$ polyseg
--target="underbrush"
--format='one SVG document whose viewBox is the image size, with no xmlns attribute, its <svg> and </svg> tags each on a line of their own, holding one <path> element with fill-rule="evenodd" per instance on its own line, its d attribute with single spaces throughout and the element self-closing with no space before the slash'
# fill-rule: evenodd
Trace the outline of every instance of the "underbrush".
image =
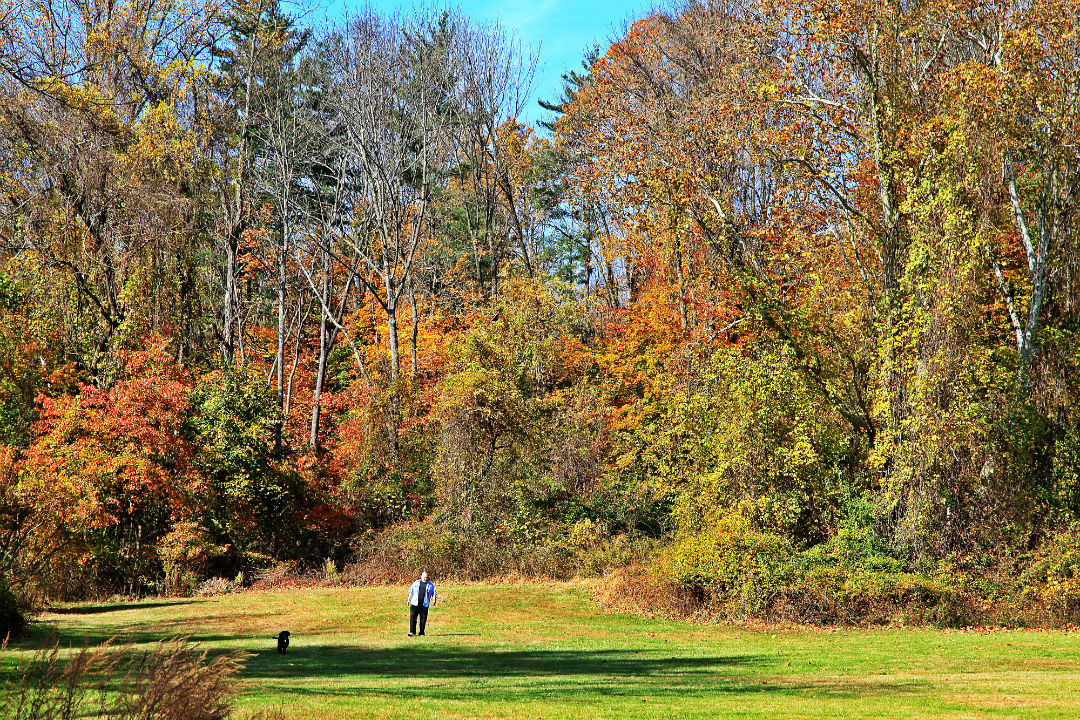
<svg viewBox="0 0 1080 720">
<path fill-rule="evenodd" d="M 911 568 L 884 553 L 866 528 L 844 528 L 830 540 L 800 551 L 782 537 L 754 530 L 739 515 L 720 521 L 706 531 L 671 544 L 656 562 L 623 568 L 597 589 L 597 601 L 613 610 L 722 621 L 757 621 L 823 625 L 871 626 L 998 627 L 1066 627 L 1080 624 L 1080 527 L 1075 526 L 1050 537 L 1033 553 L 1012 557 L 950 557 L 923 568 Z"/>
<path fill-rule="evenodd" d="M 1048 537 L 1033 554 L 1023 559 L 1015 574 L 1019 589 L 1016 600 L 1028 613 L 1035 611 L 1048 624 L 1067 626 L 1080 625 L 1080 523 Z"/>
<path fill-rule="evenodd" d="M 889 625 L 951 627 L 1059 627 L 1080 625 L 1080 524 L 1047 536 L 1035 550 L 1017 554 L 1002 550 L 998 556 L 956 555 L 914 567 L 889 554 L 865 515 L 853 513 L 827 541 L 801 549 L 784 537 L 761 529 L 736 512 L 664 545 L 654 539 L 611 533 L 606 525 L 590 520 L 536 534 L 474 535 L 456 532 L 431 522 L 406 523 L 355 538 L 349 563 L 328 558 L 313 566 L 291 560 L 230 578 L 213 577 L 192 586 L 192 594 L 212 596 L 252 589 L 402 584 L 425 569 L 440 581 L 480 581 L 510 577 L 543 579 L 604 578 L 595 591 L 601 604 L 611 609 L 722 621 L 758 621 L 824 625 L 872 626 Z M 25 625 L 16 596 L 0 581 L 0 617 L 15 636 Z"/>
<path fill-rule="evenodd" d="M 587 520 L 575 524 L 566 533 L 534 537 L 495 537 L 457 533 L 429 523 L 415 523 L 400 525 L 378 534 L 371 533 L 359 539 L 354 552 L 355 559 L 339 573 L 340 582 L 351 585 L 398 583 L 413 578 L 423 569 L 439 578 L 472 581 L 508 576 L 568 579 L 575 577 L 599 577 L 632 563 L 642 562 L 655 552 L 656 544 L 649 539 L 607 534 L 606 528 Z"/>
<path fill-rule="evenodd" d="M 511 577 L 559 580 L 602 577 L 628 565 L 644 563 L 656 554 L 659 544 L 653 539 L 610 533 L 602 523 L 583 520 L 562 531 L 531 538 L 510 536 L 496 537 L 458 533 L 431 523 L 410 523 L 398 525 L 379 533 L 371 531 L 354 539 L 351 561 L 339 564 L 329 557 L 316 566 L 305 566 L 296 561 L 282 562 L 249 574 L 242 574 L 233 579 L 216 577 L 205 580 L 194 589 L 194 594 L 202 596 L 222 595 L 247 589 L 264 590 L 279 588 L 382 585 L 412 582 L 422 569 L 441 580 L 478 581 Z"/>
<path fill-rule="evenodd" d="M 26 631 L 27 627 L 26 613 L 28 609 L 27 604 L 14 589 L 4 575 L 0 573 L 0 640 L 10 637 L 19 637 Z"/>
</svg>

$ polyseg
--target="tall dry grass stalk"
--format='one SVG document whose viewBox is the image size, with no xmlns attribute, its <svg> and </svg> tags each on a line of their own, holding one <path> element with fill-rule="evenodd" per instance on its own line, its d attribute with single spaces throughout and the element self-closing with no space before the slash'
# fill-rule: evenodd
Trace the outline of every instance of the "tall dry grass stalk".
<svg viewBox="0 0 1080 720">
<path fill-rule="evenodd" d="M 205 651 L 199 651 L 185 637 L 164 640 L 145 651 L 113 646 L 110 642 L 65 653 L 55 637 L 49 637 L 29 659 L 14 668 L 0 694 L 0 716 L 6 720 L 72 720 L 89 717 L 107 717 L 117 720 L 225 720 L 230 717 L 239 685 L 238 675 L 247 654 L 236 652 L 212 656 Z"/>
</svg>

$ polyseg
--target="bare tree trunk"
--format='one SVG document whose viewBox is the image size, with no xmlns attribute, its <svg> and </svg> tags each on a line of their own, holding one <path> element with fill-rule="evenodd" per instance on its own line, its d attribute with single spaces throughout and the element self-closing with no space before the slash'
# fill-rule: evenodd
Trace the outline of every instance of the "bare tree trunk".
<svg viewBox="0 0 1080 720">
<path fill-rule="evenodd" d="M 386 306 L 387 327 L 390 350 L 390 363 L 391 385 L 390 393 L 391 409 L 387 423 L 392 459 L 396 467 L 399 455 L 400 415 L 400 390 L 398 386 L 399 368 L 399 344 L 396 300 L 392 292 L 392 282 L 388 288 L 389 300 Z"/>
<path fill-rule="evenodd" d="M 228 227 L 225 234 L 226 254 L 226 268 L 222 348 L 223 363 L 230 367 L 234 362 L 238 343 L 240 352 L 243 357 L 243 332 L 239 309 L 238 294 L 236 284 L 237 257 L 240 239 L 246 222 L 247 194 L 250 177 L 248 161 L 248 129 L 251 122 L 252 91 L 255 81 L 255 59 L 258 52 L 256 38 L 252 37 L 248 42 L 244 100 L 235 159 L 237 172 L 230 188 L 227 184 L 223 192 Z M 225 183 L 230 179 L 226 173 Z M 226 159 L 226 168 L 231 160 Z"/>
<path fill-rule="evenodd" d="M 616 309 L 620 307 L 619 290 L 616 281 L 612 261 L 605 259 L 603 264 L 605 276 L 605 282 L 609 305 Z"/>
<path fill-rule="evenodd" d="M 287 245 L 288 223 L 283 221 L 281 243 L 279 248 L 278 265 L 278 317 L 277 344 L 275 360 L 275 377 L 278 409 L 284 414 L 285 403 L 284 370 L 285 343 L 286 335 Z M 284 416 L 275 424 L 274 433 L 274 452 L 281 452 Z"/>
<path fill-rule="evenodd" d="M 523 226 L 514 197 L 513 191 L 507 171 L 504 167 L 499 174 L 499 183 L 507 203 L 508 213 L 514 225 L 516 235 L 522 256 L 522 260 L 528 277 L 533 277 L 534 273 L 531 262 Z"/>
<path fill-rule="evenodd" d="M 320 318 L 319 333 L 320 350 L 313 393 L 313 404 L 309 443 L 311 447 L 318 448 L 319 425 L 321 413 L 321 396 L 324 384 L 331 341 L 328 336 L 330 316 L 330 298 L 331 284 L 329 252 L 324 249 L 322 270 L 323 276 L 321 300 L 322 310 Z"/>
<path fill-rule="evenodd" d="M 240 365 L 246 367 L 246 353 L 245 330 L 246 326 L 244 314 L 240 311 L 238 303 L 237 318 L 237 326 L 236 347 L 239 353 Z"/>
<path fill-rule="evenodd" d="M 305 324 L 311 308 L 311 304 L 309 301 L 308 311 L 303 311 L 304 298 L 304 294 L 301 289 L 297 302 L 296 325 L 296 339 L 294 345 L 294 353 L 286 388 L 285 399 L 284 414 L 286 421 L 291 412 L 291 406 L 293 386 L 295 374 L 299 361 L 302 331 Z"/>
<path fill-rule="evenodd" d="M 1051 211 L 1056 198 L 1055 188 L 1057 173 L 1056 163 L 1049 163 L 1036 207 L 1037 227 L 1037 237 L 1033 237 L 1021 206 L 1012 160 L 1005 158 L 1007 184 L 1015 221 L 1025 250 L 1032 287 L 1027 316 L 1022 323 L 1017 314 L 1014 300 L 1003 280 L 1000 269 L 995 260 L 994 267 L 1000 287 L 1007 301 L 1010 322 L 1015 330 L 1019 360 L 1017 375 L 1018 384 L 1022 387 L 1027 387 L 1029 366 L 1036 349 L 1036 338 L 1041 312 L 1048 290 L 1048 263 L 1053 222 Z"/>
<path fill-rule="evenodd" d="M 390 352 L 390 368 L 391 382 L 396 384 L 399 374 L 399 368 L 400 360 L 398 324 L 396 303 L 392 300 L 387 303 L 386 310 L 387 329 Z"/>
<path fill-rule="evenodd" d="M 411 363 L 414 375 L 418 370 L 418 316 L 414 298 L 415 264 L 424 253 L 429 202 L 446 180 L 441 168 L 463 166 L 477 192 L 474 199 L 466 189 L 464 201 L 477 280 L 483 290 L 481 250 L 491 253 L 490 288 L 495 293 L 504 238 L 498 237 L 498 173 L 501 159 L 486 155 L 499 141 L 493 131 L 517 114 L 524 99 L 518 80 L 530 72 L 514 48 L 500 34 L 471 29 L 458 15 L 425 13 L 404 21 L 386 20 L 367 10 L 350 25 L 347 47 L 333 57 L 341 79 L 338 112 L 341 121 L 342 153 L 354 182 L 344 183 L 349 230 L 341 235 L 363 268 L 359 279 L 385 314 L 390 353 L 388 393 L 392 408 L 386 420 L 396 463 L 401 408 L 399 308 L 403 293 L 409 292 L 412 306 Z M 405 106 L 411 111 L 404 118 L 401 109 Z"/>
<path fill-rule="evenodd" d="M 233 364 L 234 356 L 234 339 L 236 331 L 236 263 L 237 249 L 233 235 L 229 233 L 225 239 L 226 263 L 224 283 L 225 287 L 222 333 L 222 359 L 224 364 L 227 368 Z"/>
<path fill-rule="evenodd" d="M 311 421 L 309 445 L 314 448 L 318 447 L 319 424 L 321 415 L 321 397 L 326 370 L 328 356 L 327 327 L 327 312 L 324 308 L 320 322 L 320 348 L 313 397 L 312 419 Z"/>
<path fill-rule="evenodd" d="M 410 347 L 411 373 L 414 378 L 418 375 L 418 355 L 417 344 L 418 340 L 419 318 L 415 295 L 414 285 L 410 282 L 408 289 L 408 297 L 410 305 L 411 315 Z"/>
</svg>

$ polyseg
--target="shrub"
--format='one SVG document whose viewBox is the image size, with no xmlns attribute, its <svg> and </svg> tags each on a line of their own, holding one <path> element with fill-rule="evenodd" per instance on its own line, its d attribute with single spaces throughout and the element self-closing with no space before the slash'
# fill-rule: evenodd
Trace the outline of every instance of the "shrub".
<svg viewBox="0 0 1080 720">
<path fill-rule="evenodd" d="M 643 600 L 649 610 L 686 615 L 705 609 L 729 617 L 738 616 L 803 623 L 955 625 L 975 622 L 981 617 L 969 574 L 959 571 L 952 561 L 943 561 L 926 572 L 915 572 L 885 552 L 884 544 L 875 530 L 867 503 L 855 500 L 834 536 L 799 553 L 787 539 L 755 529 L 741 512 L 722 517 L 718 522 L 669 546 L 658 563 L 632 583 L 625 583 L 624 591 Z"/>
<path fill-rule="evenodd" d="M 774 615 L 788 621 L 819 624 L 882 624 L 956 626 L 972 620 L 970 609 L 963 604 L 962 582 L 950 577 L 933 577 L 916 573 L 857 569 L 818 564 L 795 574 L 795 580 L 774 609 Z"/>
<path fill-rule="evenodd" d="M 436 577 L 457 577 L 463 579 L 475 579 L 493 574 L 497 564 L 489 563 L 484 548 L 487 543 L 425 523 L 408 523 L 396 526 L 378 535 L 365 536 L 364 544 L 358 549 L 359 561 L 348 565 L 343 572 L 343 579 L 350 584 L 369 584 L 401 582 L 414 577 L 422 569 L 426 569 Z"/>
<path fill-rule="evenodd" d="M 455 532 L 431 523 L 408 523 L 393 527 L 380 534 L 367 533 L 359 537 L 355 549 L 355 561 L 347 565 L 340 575 L 346 584 L 372 584 L 395 583 L 414 578 L 421 569 L 426 569 L 436 577 L 475 580 L 510 575 L 557 578 L 567 578 L 574 574 L 573 554 L 565 543 L 545 541 L 523 542 Z"/>
<path fill-rule="evenodd" d="M 301 478 L 275 459 L 273 444 L 269 441 L 282 418 L 273 398 L 261 380 L 254 373 L 232 369 L 206 375 L 191 394 L 193 414 L 189 421 L 189 430 L 198 449 L 195 460 L 208 485 L 206 526 L 209 540 L 231 548 L 231 555 L 215 560 L 216 574 L 231 574 L 251 567 L 249 557 L 296 558 L 311 539 L 297 521 L 303 514 L 296 511 L 304 501 Z"/>
<path fill-rule="evenodd" d="M 26 629 L 27 624 L 24 614 L 25 607 L 5 576 L 0 575 L 0 640 L 9 637 L 19 637 Z"/>
<path fill-rule="evenodd" d="M 790 562 L 795 553 L 791 543 L 784 538 L 753 529 L 742 514 L 731 514 L 698 533 L 685 537 L 670 548 L 665 559 L 666 570 L 678 584 L 699 594 L 708 604 L 740 613 L 755 613 L 764 609 L 776 594 L 785 589 L 792 573 Z"/>
<path fill-rule="evenodd" d="M 238 588 L 238 584 L 233 581 L 226 578 L 218 577 L 214 577 L 204 581 L 195 591 L 195 595 L 202 597 L 222 595 L 233 592 Z"/>
<path fill-rule="evenodd" d="M 1040 546 L 1033 559 L 1020 575 L 1021 595 L 1031 604 L 1035 605 L 1055 622 L 1072 623 L 1080 622 L 1080 525 L 1074 525 L 1051 536 Z"/>
<path fill-rule="evenodd" d="M 223 654 L 210 658 L 206 651 L 199 652 L 185 639 L 173 639 L 160 642 L 147 652 L 128 654 L 124 687 L 126 691 L 120 694 L 114 702 L 112 713 L 120 720 L 223 720 L 230 716 L 233 700 L 238 691 L 238 675 L 245 655 L 241 653 Z"/>
<path fill-rule="evenodd" d="M 695 598 L 692 592 L 676 583 L 668 576 L 655 572 L 655 567 L 632 565 L 615 571 L 595 586 L 594 597 L 602 607 L 615 612 L 636 612 L 650 616 L 657 614 L 667 617 L 688 617 L 701 607 L 700 598 Z"/>
<path fill-rule="evenodd" d="M 820 398 L 820 392 L 810 384 L 793 349 L 766 336 L 720 350 L 703 366 L 705 386 L 723 388 L 723 392 L 692 393 L 666 413 L 665 424 L 671 425 L 668 480 L 658 477 L 657 482 L 671 482 L 674 491 L 673 518 L 680 533 L 699 533 L 728 514 L 742 514 L 759 530 L 783 536 L 797 543 L 816 543 L 826 539 L 840 511 L 844 495 L 855 486 L 859 454 L 844 420 Z"/>
<path fill-rule="evenodd" d="M 903 562 L 889 555 L 887 544 L 879 531 L 881 510 L 869 495 L 857 495 L 853 494 L 842 503 L 843 515 L 834 533 L 824 542 L 816 545 L 803 554 L 804 564 L 809 566 L 819 563 L 842 567 L 850 570 L 859 569 L 888 572 L 904 572 L 907 568 Z"/>
<path fill-rule="evenodd" d="M 341 578 L 341 574 L 337 567 L 337 565 L 333 558 L 328 557 L 324 562 L 322 572 L 324 582 L 329 585 L 339 584 Z"/>
<path fill-rule="evenodd" d="M 262 590 L 278 587 L 291 586 L 303 582 L 301 575 L 301 564 L 297 561 L 291 560 L 277 563 L 254 573 L 255 580 L 252 587 Z"/>
<path fill-rule="evenodd" d="M 30 659 L 14 668 L 0 693 L 0 715 L 8 720 L 71 720 L 93 714 L 95 704 L 97 716 L 105 714 L 107 697 L 104 692 L 103 675 L 113 665 L 106 652 L 106 645 L 94 649 L 84 648 L 62 661 L 58 642 L 53 639 L 40 647 Z"/>
<path fill-rule="evenodd" d="M 658 544 L 655 539 L 643 537 L 637 537 L 622 533 L 611 535 L 607 523 L 584 519 L 571 526 L 565 541 L 573 557 L 576 575 L 585 577 L 594 576 L 603 576 L 628 566 L 640 566 L 646 563 L 655 552 Z"/>
<path fill-rule="evenodd" d="M 195 593 L 199 583 L 211 561 L 227 553 L 227 548 L 213 542 L 207 530 L 194 522 L 177 522 L 159 543 L 158 551 L 165 573 L 164 591 L 169 595 L 190 595 Z"/>
</svg>

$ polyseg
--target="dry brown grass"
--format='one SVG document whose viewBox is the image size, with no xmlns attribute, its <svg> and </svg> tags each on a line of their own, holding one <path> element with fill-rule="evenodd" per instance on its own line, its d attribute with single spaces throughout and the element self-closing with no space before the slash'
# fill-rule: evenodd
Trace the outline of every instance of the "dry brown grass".
<svg viewBox="0 0 1080 720">
<path fill-rule="evenodd" d="M 686 618 L 695 615 L 703 606 L 702 599 L 666 580 L 643 566 L 631 566 L 617 570 L 595 585 L 594 598 L 601 607 L 613 612 L 632 612 L 649 616 L 676 618 Z"/>
<path fill-rule="evenodd" d="M 0 716 L 8 720 L 74 720 L 78 718 L 106 716 L 115 720 L 224 720 L 230 716 L 234 700 L 239 690 L 238 675 L 246 654 L 234 652 L 211 656 L 205 651 L 198 651 L 186 639 L 178 638 L 158 642 L 149 649 L 115 648 L 109 643 L 65 653 L 56 638 L 48 638 L 30 658 L 11 673 L 9 681 L 0 694 Z"/>
</svg>

